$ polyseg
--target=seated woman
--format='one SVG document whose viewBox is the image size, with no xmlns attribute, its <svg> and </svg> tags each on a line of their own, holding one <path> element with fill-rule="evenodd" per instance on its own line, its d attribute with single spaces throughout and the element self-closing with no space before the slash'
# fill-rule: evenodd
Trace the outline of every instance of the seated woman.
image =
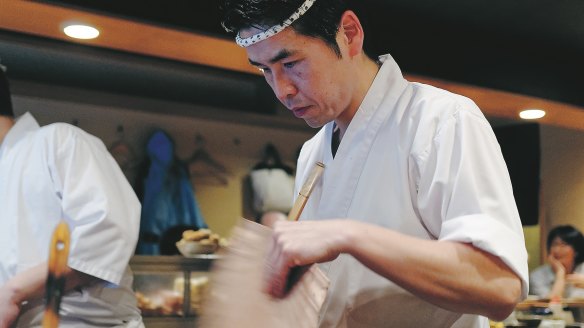
<svg viewBox="0 0 584 328">
<path fill-rule="evenodd" d="M 549 263 L 542 266 L 533 271 L 530 276 L 530 294 L 545 298 L 555 299 L 560 298 L 584 298 L 584 238 L 581 232 L 569 224 L 556 227 L 550 231 L 547 241 L 548 261 Z"/>
</svg>

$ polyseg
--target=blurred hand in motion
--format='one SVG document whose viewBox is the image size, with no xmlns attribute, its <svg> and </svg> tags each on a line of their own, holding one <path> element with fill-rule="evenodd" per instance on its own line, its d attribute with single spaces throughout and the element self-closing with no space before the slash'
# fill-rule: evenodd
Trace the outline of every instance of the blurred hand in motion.
<svg viewBox="0 0 584 328">
<path fill-rule="evenodd" d="M 350 221 L 344 220 L 323 220 L 321 221 L 302 221 L 298 222 L 282 221 L 275 222 L 270 248 L 266 261 L 264 291 L 274 297 L 281 298 L 286 295 L 286 289 L 290 271 L 295 267 L 330 261 L 338 257 L 345 249 L 348 230 L 346 226 Z"/>
<path fill-rule="evenodd" d="M 283 213 L 275 211 L 270 211 L 263 214 L 260 219 L 260 223 L 271 228 L 272 228 L 277 221 L 285 220 L 288 218 Z"/>
<path fill-rule="evenodd" d="M 570 274 L 566 276 L 566 278 L 567 282 L 573 284 L 575 287 L 580 288 L 584 288 L 584 274 Z"/>
</svg>

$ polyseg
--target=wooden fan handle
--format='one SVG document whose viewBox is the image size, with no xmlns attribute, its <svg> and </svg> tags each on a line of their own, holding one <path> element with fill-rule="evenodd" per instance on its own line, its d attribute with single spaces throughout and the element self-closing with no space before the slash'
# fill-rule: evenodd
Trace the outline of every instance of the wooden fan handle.
<svg viewBox="0 0 584 328">
<path fill-rule="evenodd" d="M 49 269 L 46 287 L 46 306 L 43 321 L 43 328 L 57 328 L 59 321 L 59 311 L 61 299 L 64 290 L 65 282 L 65 274 L 69 255 L 70 237 L 70 232 L 66 222 L 61 221 L 54 230 L 51 241 L 49 253 L 48 267 Z"/>
</svg>

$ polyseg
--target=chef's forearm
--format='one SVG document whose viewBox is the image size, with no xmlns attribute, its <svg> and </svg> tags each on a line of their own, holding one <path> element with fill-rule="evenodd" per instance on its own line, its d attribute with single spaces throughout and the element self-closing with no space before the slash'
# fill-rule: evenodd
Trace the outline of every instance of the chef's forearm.
<svg viewBox="0 0 584 328">
<path fill-rule="evenodd" d="M 375 226 L 354 222 L 352 229 L 345 229 L 353 234 L 351 244 L 347 252 L 374 271 L 391 280 L 412 293 L 427 301 L 455 312 L 480 314 L 495 319 L 502 319 L 512 311 L 521 294 L 521 282 L 518 276 L 498 258 L 467 244 L 419 239 Z"/>
</svg>

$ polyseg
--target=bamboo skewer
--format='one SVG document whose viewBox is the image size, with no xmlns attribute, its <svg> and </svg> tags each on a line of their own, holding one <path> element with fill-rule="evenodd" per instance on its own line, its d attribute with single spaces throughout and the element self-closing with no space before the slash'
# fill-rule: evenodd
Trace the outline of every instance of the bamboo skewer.
<svg viewBox="0 0 584 328">
<path fill-rule="evenodd" d="M 324 171 L 324 164 L 321 162 L 316 162 L 314 167 L 304 183 L 289 214 L 287 219 L 290 221 L 298 221 L 299 218 L 317 182 L 318 182 Z M 291 268 L 286 284 L 285 292 L 289 293 L 294 286 L 308 270 L 311 266 L 306 265 L 304 266 L 298 266 Z"/>
<path fill-rule="evenodd" d="M 320 178 L 324 170 L 324 164 L 320 162 L 317 162 L 301 189 L 297 198 L 288 216 L 288 220 L 293 221 L 297 221 L 300 216 L 313 189 L 316 184 Z"/>
<path fill-rule="evenodd" d="M 51 241 L 49 253 L 48 267 L 49 269 L 46 287 L 46 306 L 43 321 L 43 328 L 57 328 L 59 323 L 59 311 L 61 299 L 64 290 L 65 282 L 65 273 L 67 266 L 70 242 L 70 232 L 67 224 L 62 220 L 54 230 Z"/>
</svg>

